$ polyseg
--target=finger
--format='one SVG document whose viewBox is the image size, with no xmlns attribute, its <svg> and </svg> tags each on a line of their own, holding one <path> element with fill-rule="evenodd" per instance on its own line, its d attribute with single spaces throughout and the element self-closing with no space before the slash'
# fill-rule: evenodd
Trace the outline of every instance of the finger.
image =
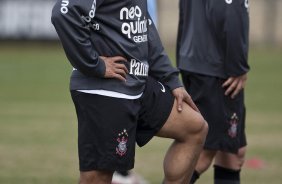
<svg viewBox="0 0 282 184">
<path fill-rule="evenodd" d="M 234 87 L 233 86 L 229 86 L 225 92 L 225 95 L 228 96 L 234 89 Z"/>
<path fill-rule="evenodd" d="M 231 98 L 233 99 L 236 97 L 234 96 L 238 96 L 237 95 L 243 88 L 242 89 L 243 85 L 242 87 L 242 82 L 239 82 L 236 88 L 231 95 Z"/>
<path fill-rule="evenodd" d="M 193 101 L 191 97 L 189 96 L 185 98 L 185 102 L 193 109 L 198 112 L 200 112 L 198 108 L 194 102 Z"/>
<path fill-rule="evenodd" d="M 246 80 L 241 81 L 242 83 L 242 88 L 245 88 L 246 82 Z"/>
<path fill-rule="evenodd" d="M 234 78 L 232 77 L 228 78 L 223 84 L 222 87 L 227 87 L 228 86 L 233 82 Z"/>
<path fill-rule="evenodd" d="M 99 56 L 100 58 L 104 60 L 106 57 L 104 56 Z"/>
<path fill-rule="evenodd" d="M 126 78 L 119 74 L 115 74 L 117 73 L 113 74 L 113 78 L 116 78 L 117 79 L 125 82 L 126 80 Z"/>
<path fill-rule="evenodd" d="M 127 68 L 124 64 L 116 64 L 116 68 L 124 70 L 126 73 L 130 73 L 129 72 Z"/>
<path fill-rule="evenodd" d="M 225 92 L 226 97 L 228 95 L 233 91 L 234 91 L 235 87 L 236 88 L 238 82 L 236 79 L 235 82 L 234 80 L 230 86 L 229 86 Z"/>
<path fill-rule="evenodd" d="M 192 108 L 193 109 L 198 112 L 200 112 L 200 111 L 194 102 L 192 101 L 190 104 L 190 105 Z"/>
<path fill-rule="evenodd" d="M 123 61 L 127 62 L 126 58 L 125 58 L 121 56 L 115 56 L 110 58 L 113 60 L 111 61 L 115 62 L 119 61 Z"/>
<path fill-rule="evenodd" d="M 182 110 L 182 104 L 183 100 L 182 96 L 178 96 L 176 97 L 177 103 L 177 109 L 180 113 Z"/>
<path fill-rule="evenodd" d="M 126 78 L 126 74 L 127 74 L 124 70 L 120 69 L 115 69 L 115 73 L 120 75 L 124 77 L 125 78 Z"/>
</svg>

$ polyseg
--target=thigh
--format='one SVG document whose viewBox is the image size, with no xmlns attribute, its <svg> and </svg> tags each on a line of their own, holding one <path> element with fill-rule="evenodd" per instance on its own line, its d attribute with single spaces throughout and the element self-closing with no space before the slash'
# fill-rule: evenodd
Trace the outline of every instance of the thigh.
<svg viewBox="0 0 282 184">
<path fill-rule="evenodd" d="M 177 103 L 175 99 L 170 115 L 164 125 L 161 129 L 157 134 L 157 136 L 168 138 L 172 138 L 178 140 L 182 140 L 187 138 L 187 136 L 195 134 L 202 130 L 205 125 L 205 121 L 200 113 L 197 112 L 193 109 L 187 104 L 183 102 L 183 109 L 180 113 L 177 109 Z"/>
</svg>

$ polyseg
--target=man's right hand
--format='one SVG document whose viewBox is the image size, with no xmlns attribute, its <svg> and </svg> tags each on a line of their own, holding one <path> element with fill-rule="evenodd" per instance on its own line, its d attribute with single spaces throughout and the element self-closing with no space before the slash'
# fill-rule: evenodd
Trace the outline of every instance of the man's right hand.
<svg viewBox="0 0 282 184">
<path fill-rule="evenodd" d="M 123 57 L 119 56 L 109 57 L 100 56 L 100 57 L 105 63 L 106 69 L 105 73 L 104 78 L 115 78 L 125 82 L 126 80 L 126 75 L 128 72 L 128 70 L 124 64 L 119 62 L 127 62 L 127 60 Z"/>
</svg>

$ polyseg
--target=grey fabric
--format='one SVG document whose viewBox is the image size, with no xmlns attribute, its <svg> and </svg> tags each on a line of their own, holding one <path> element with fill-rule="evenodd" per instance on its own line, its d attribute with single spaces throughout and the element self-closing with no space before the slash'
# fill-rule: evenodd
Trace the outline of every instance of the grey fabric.
<svg viewBox="0 0 282 184">
<path fill-rule="evenodd" d="M 81 1 L 73 0 L 61 0 L 56 3 L 52 11 L 52 15 L 51 19 L 61 41 L 67 57 L 74 69 L 72 73 L 70 85 L 70 90 L 104 90 L 117 92 L 129 95 L 139 95 L 144 89 L 148 75 L 165 84 L 172 89 L 183 86 L 178 78 L 179 71 L 171 65 L 169 58 L 165 52 L 154 24 L 151 19 L 147 11 L 147 0 L 125 0 L 121 1 L 111 0 L 85 0 Z M 126 82 L 120 81 L 116 79 L 104 79 L 106 67 L 104 62 L 99 56 L 111 57 L 120 56 L 126 58 L 127 62 L 120 61 L 127 66 L 129 73 L 126 77 Z"/>
<path fill-rule="evenodd" d="M 249 21 L 248 6 L 244 5 L 246 0 L 237 0 L 227 4 L 227 1 L 221 0 L 180 0 L 180 6 L 179 4 L 180 14 L 177 43 L 177 66 L 182 70 L 190 72 L 223 78 L 226 78 L 230 76 L 239 76 L 245 73 L 249 70 L 249 66 L 247 62 L 248 56 L 248 47 Z"/>
</svg>

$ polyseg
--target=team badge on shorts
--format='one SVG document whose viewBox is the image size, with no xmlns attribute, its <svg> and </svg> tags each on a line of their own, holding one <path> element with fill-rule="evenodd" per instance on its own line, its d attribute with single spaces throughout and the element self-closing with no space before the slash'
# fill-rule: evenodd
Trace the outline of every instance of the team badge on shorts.
<svg viewBox="0 0 282 184">
<path fill-rule="evenodd" d="M 120 133 L 119 132 L 118 136 L 117 140 L 118 144 L 116 148 L 116 154 L 117 154 L 122 157 L 123 156 L 125 155 L 127 151 L 127 147 L 128 135 L 126 129 L 125 129 Z"/>
<path fill-rule="evenodd" d="M 237 131 L 238 121 L 239 119 L 236 113 L 233 113 L 233 114 L 230 119 L 229 123 L 230 125 L 230 129 L 229 127 L 228 132 L 229 136 L 233 138 L 237 136 Z"/>
</svg>

